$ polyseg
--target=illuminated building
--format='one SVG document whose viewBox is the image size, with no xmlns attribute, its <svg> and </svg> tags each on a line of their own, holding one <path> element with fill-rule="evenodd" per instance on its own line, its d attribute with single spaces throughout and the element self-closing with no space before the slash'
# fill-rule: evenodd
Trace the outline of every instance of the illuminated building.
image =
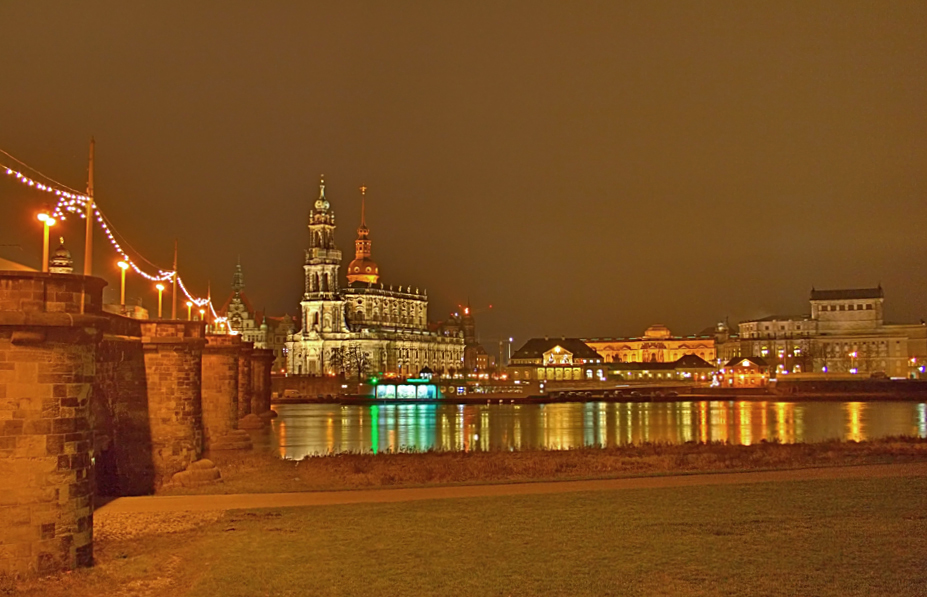
<svg viewBox="0 0 927 597">
<path fill-rule="evenodd" d="M 297 331 L 289 336 L 286 342 L 287 373 L 298 375 L 354 374 L 361 377 L 369 373 L 415 375 L 426 366 L 437 372 L 460 368 L 463 362 L 464 340 L 460 334 L 441 329 L 429 330 L 427 293 L 411 286 L 387 286 L 380 282 L 379 267 L 373 259 L 370 232 L 365 220 L 365 187 L 362 187 L 362 219 L 355 245 L 355 259 L 347 266 L 348 287 L 340 287 L 339 276 L 342 255 L 335 243 L 335 215 L 326 197 L 323 179 L 318 200 L 310 211 L 309 226 L 310 241 L 304 264 L 304 291 Z"/>
<path fill-rule="evenodd" d="M 738 334 L 732 334 L 727 323 L 723 322 L 719 322 L 713 329 L 706 329 L 702 334 L 713 333 L 715 338 L 715 347 L 716 357 L 714 362 L 719 366 L 723 363 L 727 362 L 742 355 L 740 338 Z"/>
<path fill-rule="evenodd" d="M 773 371 L 794 373 L 811 372 L 813 368 L 812 341 L 816 334 L 816 323 L 807 315 L 790 316 L 775 315 L 739 324 L 742 355 L 761 357 L 771 365 Z"/>
<path fill-rule="evenodd" d="M 604 381 L 606 377 L 606 368 L 602 356 L 581 340 L 576 338 L 534 338 L 527 341 L 511 358 L 508 367 L 510 379 L 516 381 Z"/>
<path fill-rule="evenodd" d="M 673 362 L 614 362 L 607 366 L 613 377 L 619 375 L 623 381 L 668 381 L 691 382 L 698 384 L 707 384 L 711 382 L 713 373 L 717 369 L 714 365 L 695 355 L 684 356 Z"/>
<path fill-rule="evenodd" d="M 718 382 L 721 387 L 762 387 L 767 385 L 769 377 L 769 366 L 767 362 L 759 357 L 748 356 L 730 360 L 720 371 L 718 377 Z"/>
<path fill-rule="evenodd" d="M 864 289 L 812 290 L 810 298 L 811 314 L 798 316 L 774 316 L 740 323 L 740 341 L 743 354 L 761 357 L 769 362 L 774 374 L 781 375 L 808 373 L 835 375 L 878 374 L 894 377 L 916 376 L 917 363 L 927 358 L 927 327 L 923 324 L 886 324 L 883 319 L 884 293 L 881 287 Z"/>
<path fill-rule="evenodd" d="M 244 278 L 242 268 L 239 261 L 233 274 L 232 293 L 227 301 L 217 312 L 221 316 L 227 317 L 230 328 L 241 335 L 243 341 L 254 343 L 254 347 L 260 349 L 272 349 L 275 356 L 272 372 L 277 373 L 286 368 L 286 353 L 285 348 L 287 336 L 295 330 L 295 323 L 292 317 L 288 315 L 277 317 L 266 316 L 263 312 L 255 309 L 244 292 Z"/>
<path fill-rule="evenodd" d="M 649 327 L 642 337 L 616 338 L 596 338 L 584 339 L 584 342 L 601 355 L 608 363 L 671 363 L 687 355 L 694 355 L 712 363 L 716 357 L 715 336 L 711 334 L 704 334 L 688 336 L 673 336 L 668 328 L 660 323 Z"/>
</svg>

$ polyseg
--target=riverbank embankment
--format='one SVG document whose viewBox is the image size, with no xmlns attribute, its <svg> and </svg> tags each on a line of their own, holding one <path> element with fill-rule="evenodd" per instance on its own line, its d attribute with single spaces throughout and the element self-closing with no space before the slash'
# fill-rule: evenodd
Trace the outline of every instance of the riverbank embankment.
<svg viewBox="0 0 927 597">
<path fill-rule="evenodd" d="M 866 442 L 829 442 L 786 444 L 762 442 L 751 445 L 732 445 L 724 443 L 648 444 L 556 450 L 472 451 L 468 452 L 414 451 L 368 453 L 344 453 L 287 460 L 268 452 L 237 453 L 219 452 L 208 456 L 220 469 L 223 482 L 209 486 L 161 490 L 163 495 L 253 493 L 272 493 L 425 486 L 621 478 L 645 476 L 762 470 L 778 470 L 833 466 L 849 466 L 896 463 L 927 462 L 927 439 L 909 438 L 887 438 Z"/>
</svg>

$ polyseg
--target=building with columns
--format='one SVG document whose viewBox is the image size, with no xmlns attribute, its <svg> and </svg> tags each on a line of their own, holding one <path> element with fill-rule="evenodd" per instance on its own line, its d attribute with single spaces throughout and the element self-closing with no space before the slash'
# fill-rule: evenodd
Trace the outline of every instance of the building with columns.
<svg viewBox="0 0 927 597">
<path fill-rule="evenodd" d="M 880 286 L 873 288 L 823 290 L 812 289 L 810 297 L 810 314 L 791 316 L 773 316 L 739 323 L 740 346 L 744 357 L 760 357 L 768 362 L 774 375 L 805 373 L 847 375 L 883 375 L 891 377 L 915 377 L 927 358 L 927 327 L 923 322 L 914 324 L 891 324 L 883 320 L 884 292 Z"/>
<path fill-rule="evenodd" d="M 339 272 L 343 257 L 335 242 L 335 215 L 325 194 L 325 184 L 322 180 L 318 199 L 309 215 L 309 243 L 303 268 L 305 283 L 297 331 L 286 338 L 286 373 L 293 375 L 345 374 L 349 377 L 378 374 L 417 375 L 425 366 L 437 372 L 460 368 L 463 362 L 464 339 L 460 333 L 440 327 L 429 331 L 427 292 L 410 286 L 388 286 L 381 282 L 378 264 L 372 259 L 372 243 L 365 219 L 366 187 L 362 187 L 362 216 L 355 243 L 355 258 L 347 265 L 347 286 L 341 286 Z"/>
<path fill-rule="evenodd" d="M 714 334 L 704 332 L 698 335 L 682 336 L 674 336 L 667 327 L 661 324 L 654 324 L 645 331 L 642 337 L 592 338 L 584 339 L 585 343 L 603 357 L 608 363 L 671 363 L 687 355 L 694 355 L 709 362 L 714 362 L 716 357 L 715 340 Z"/>
</svg>

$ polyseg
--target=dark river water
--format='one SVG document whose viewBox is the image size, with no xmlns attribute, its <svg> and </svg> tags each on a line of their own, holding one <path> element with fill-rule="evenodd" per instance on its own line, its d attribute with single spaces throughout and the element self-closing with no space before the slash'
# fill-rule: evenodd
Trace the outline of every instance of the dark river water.
<svg viewBox="0 0 927 597">
<path fill-rule="evenodd" d="M 277 451 L 282 457 L 296 459 L 311 455 L 345 452 L 372 452 L 431 449 L 456 451 L 531 448 L 564 449 L 585 446 L 609 446 L 645 442 L 683 443 L 690 441 L 725 441 L 735 444 L 750 444 L 766 440 L 778 440 L 784 443 L 821 441 L 830 439 L 863 440 L 895 435 L 927 437 L 927 402 L 798 402 L 707 401 L 656 403 L 566 403 L 535 405 L 475 405 L 429 404 L 357 406 L 325 405 L 275 405 L 278 415 L 269 430 L 254 434 L 256 446 Z"/>
</svg>

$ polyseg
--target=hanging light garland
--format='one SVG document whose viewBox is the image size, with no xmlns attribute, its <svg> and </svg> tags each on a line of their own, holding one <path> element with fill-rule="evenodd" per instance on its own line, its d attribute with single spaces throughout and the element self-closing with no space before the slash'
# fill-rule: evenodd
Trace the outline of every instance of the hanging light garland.
<svg viewBox="0 0 927 597">
<path fill-rule="evenodd" d="M 5 171 L 6 175 L 14 178 L 25 185 L 56 196 L 58 200 L 56 205 L 52 212 L 52 216 L 64 222 L 67 218 L 67 213 L 76 214 L 82 219 L 86 219 L 86 207 L 91 198 L 85 195 L 42 183 L 35 180 L 14 169 L 6 167 Z M 92 203 L 92 211 L 96 220 L 115 250 L 136 273 L 153 282 L 171 281 L 177 272 L 166 270 L 158 270 L 158 274 L 150 274 L 138 266 L 127 254 L 116 239 L 114 234 L 106 219 L 95 203 Z M 210 298 L 197 298 L 188 291 L 179 275 L 177 275 L 177 282 L 187 299 L 198 307 L 208 306 L 215 323 L 226 322 L 227 318 L 219 317 Z"/>
</svg>

